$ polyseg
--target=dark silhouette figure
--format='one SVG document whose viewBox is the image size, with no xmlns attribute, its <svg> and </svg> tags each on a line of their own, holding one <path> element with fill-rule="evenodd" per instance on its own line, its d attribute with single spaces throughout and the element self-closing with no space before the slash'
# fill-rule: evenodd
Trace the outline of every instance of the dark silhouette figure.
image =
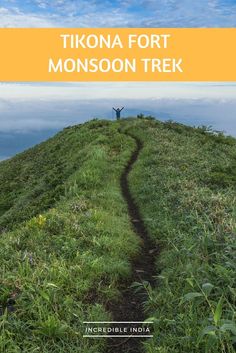
<svg viewBox="0 0 236 353">
<path fill-rule="evenodd" d="M 116 112 L 116 116 L 117 120 L 119 120 L 121 116 L 121 112 L 124 108 L 123 106 L 120 110 L 120 108 L 115 109 L 113 106 L 113 110 Z"/>
</svg>

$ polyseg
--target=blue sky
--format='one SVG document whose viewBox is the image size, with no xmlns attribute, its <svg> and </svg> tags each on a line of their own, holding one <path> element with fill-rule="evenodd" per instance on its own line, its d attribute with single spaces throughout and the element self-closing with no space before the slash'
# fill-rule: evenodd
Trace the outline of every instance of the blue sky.
<svg viewBox="0 0 236 353">
<path fill-rule="evenodd" d="M 91 83 L 18 83 L 0 83 L 0 160 L 9 157 L 46 138 L 65 126 L 83 122 L 94 117 L 112 118 L 112 106 L 125 105 L 124 116 L 135 115 L 141 112 L 153 115 L 163 120 L 171 119 L 192 125 L 212 125 L 215 129 L 224 131 L 229 134 L 236 136 L 236 83 L 167 83 L 143 82 L 131 83 L 107 82 Z M 136 0 L 89 0 L 0 0 L 0 27 L 236 27 L 236 0 Z"/>
<path fill-rule="evenodd" d="M 108 0 L 101 1 L 97 0 L 0 0 L 0 25 L 3 27 L 236 27 L 236 0 L 199 0 L 195 1 L 189 0 Z"/>
</svg>

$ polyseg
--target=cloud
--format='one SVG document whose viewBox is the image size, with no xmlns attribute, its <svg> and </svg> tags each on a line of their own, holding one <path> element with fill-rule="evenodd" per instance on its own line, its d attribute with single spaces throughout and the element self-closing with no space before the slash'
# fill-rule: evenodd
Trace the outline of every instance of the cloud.
<svg viewBox="0 0 236 353">
<path fill-rule="evenodd" d="M 236 84 L 230 83 L 216 83 L 194 82 L 188 83 L 182 82 L 180 83 L 170 82 L 85 82 L 78 83 L 74 82 L 68 83 L 58 83 L 0 83 L 1 100 L 1 104 L 9 105 L 9 102 L 13 102 L 36 101 L 40 102 L 45 101 L 55 102 L 63 100 L 65 101 L 78 100 L 88 100 L 92 101 L 95 99 L 115 99 L 119 98 L 121 100 L 126 98 L 131 99 L 161 99 L 165 98 L 176 99 L 207 99 L 228 100 L 235 99 L 236 95 Z"/>
<path fill-rule="evenodd" d="M 36 0 L 36 2 L 37 6 L 41 9 L 46 9 L 48 5 L 47 2 L 48 1 L 40 0 Z"/>
<path fill-rule="evenodd" d="M 125 106 L 122 117 L 135 116 L 140 113 L 154 116 L 161 120 L 166 120 L 170 119 L 190 125 L 212 125 L 214 129 L 225 131 L 229 134 L 236 136 L 236 121 L 235 117 L 236 107 L 236 84 L 212 83 L 160 83 L 150 82 L 116 83 L 109 82 L 105 83 L 37 83 L 33 84 L 5 83 L 0 84 L 0 155 L 2 159 L 13 155 L 51 136 L 57 131 L 67 126 L 81 123 L 96 117 L 100 118 L 115 119 L 112 107 Z"/>
<path fill-rule="evenodd" d="M 213 125 L 214 129 L 224 130 L 230 134 L 236 135 L 236 121 L 235 117 L 236 105 L 236 85 L 232 84 L 210 83 L 159 83 L 147 82 L 123 83 L 98 83 L 30 84 L 0 84 L 1 97 L 0 102 L 0 132 L 19 132 L 40 131 L 54 129 L 60 129 L 66 126 L 81 123 L 95 117 L 112 118 L 112 107 L 126 106 L 124 112 L 125 116 L 135 115 L 139 113 L 150 114 L 162 119 L 171 119 L 192 125 Z"/>
<path fill-rule="evenodd" d="M 187 0 L 136 0 L 115 0 L 117 1 L 106 0 L 102 1 L 94 0 L 87 1 L 83 0 L 36 0 L 29 2 L 23 2 L 19 0 L 12 2 L 3 1 L 4 5 L 0 10 L 0 21 L 2 27 L 107 27 L 236 27 L 236 6 L 235 1 L 225 0 L 199 0 L 194 2 Z"/>
<path fill-rule="evenodd" d="M 45 16 L 43 15 L 31 13 L 27 13 L 23 12 L 18 8 L 9 9 L 5 8 L 0 8 L 0 19 L 1 27 L 6 27 L 4 28 L 13 27 L 22 27 L 31 28 L 36 27 L 34 28 L 41 27 L 56 27 L 57 22 L 55 20 L 54 16 L 50 15 Z"/>
</svg>

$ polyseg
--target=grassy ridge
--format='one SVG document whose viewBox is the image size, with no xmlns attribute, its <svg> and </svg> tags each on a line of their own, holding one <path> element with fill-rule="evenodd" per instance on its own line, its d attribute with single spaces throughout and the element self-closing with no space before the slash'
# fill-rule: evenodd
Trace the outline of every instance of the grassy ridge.
<svg viewBox="0 0 236 353">
<path fill-rule="evenodd" d="M 124 128 L 144 142 L 144 148 L 130 178 L 131 187 L 151 236 L 162 250 L 157 263 L 158 285 L 153 290 L 149 288 L 146 306 L 147 314 L 153 317 L 155 322 L 155 338 L 146 344 L 146 352 L 176 353 L 189 352 L 234 352 L 236 337 L 235 314 L 235 278 L 235 260 L 236 250 L 235 239 L 236 211 L 235 202 L 236 198 L 235 179 L 236 143 L 235 139 L 207 131 L 205 127 L 196 129 L 170 122 L 162 123 L 144 119 L 137 119 L 124 123 Z"/>
<path fill-rule="evenodd" d="M 196 129 L 170 122 L 162 123 L 148 119 L 128 119 L 120 122 L 94 121 L 66 129 L 51 139 L 7 161 L 0 163 L 0 226 L 1 230 L 0 245 L 0 331 L 0 353 L 30 353 L 34 352 L 55 353 L 102 353 L 107 343 L 102 340 L 83 340 L 83 320 L 105 320 L 111 317 L 105 308 L 107 302 L 116 300 L 119 296 L 119 281 L 130 276 L 130 261 L 139 251 L 139 241 L 133 232 L 119 185 L 119 178 L 135 146 L 134 139 L 118 132 L 120 128 L 143 140 L 144 147 L 130 177 L 130 185 L 151 237 L 162 250 L 156 264 L 158 282 L 156 288 L 148 288 L 148 299 L 145 305 L 147 316 L 151 316 L 155 322 L 155 339 L 145 342 L 145 351 L 149 353 L 216 352 L 233 352 L 233 342 L 236 338 L 235 315 L 235 254 L 236 144 L 235 139 L 226 137 L 219 133 L 215 134 L 203 127 Z"/>
<path fill-rule="evenodd" d="M 72 173 L 80 167 L 86 157 L 84 145 L 91 143 L 93 139 L 97 137 L 96 133 L 91 133 L 86 127 L 78 126 L 71 129 L 66 129 L 47 141 L 36 146 L 22 153 L 11 159 L 0 164 L 0 192 L 1 196 L 0 207 L 0 227 L 4 230 L 5 228 L 9 229 L 21 222 L 34 216 L 43 210 L 51 207 L 64 191 L 64 182 Z"/>
<path fill-rule="evenodd" d="M 1 263 L 0 278 L 0 326 L 1 330 L 0 343 L 0 352 L 6 353 L 31 352 L 57 353 L 61 352 L 72 353 L 95 353 L 102 352 L 106 344 L 105 340 L 87 340 L 82 338 L 83 330 L 82 320 L 99 320 L 110 319 L 105 309 L 106 302 L 117 299 L 119 295 L 118 286 L 119 279 L 130 276 L 130 259 L 139 251 L 139 243 L 130 226 L 126 206 L 120 193 L 119 178 L 134 146 L 134 142 L 117 132 L 117 125 L 104 121 L 93 121 L 80 127 L 73 127 L 65 130 L 53 139 L 1 164 L 1 178 L 5 179 L 4 192 L 5 196 L 9 181 L 10 202 L 6 211 L 1 218 L 1 224 L 15 224 L 11 232 L 3 232 L 0 238 L 0 259 Z M 46 180 L 51 180 L 52 171 L 56 181 L 56 195 L 54 186 L 46 187 Z M 42 213 L 48 206 L 53 199 L 53 207 Z M 27 207 L 21 210 L 24 200 L 28 200 Z M 41 190 L 37 198 L 35 190 Z M 19 166 L 19 174 L 15 172 Z M 31 177 L 26 180 L 28 173 Z M 65 148 L 60 147 L 60 142 Z"/>
</svg>

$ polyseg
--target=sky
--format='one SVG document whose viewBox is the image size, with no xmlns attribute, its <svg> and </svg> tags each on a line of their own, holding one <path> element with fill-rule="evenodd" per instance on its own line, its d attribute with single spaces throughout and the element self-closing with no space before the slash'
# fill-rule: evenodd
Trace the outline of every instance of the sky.
<svg viewBox="0 0 236 353">
<path fill-rule="evenodd" d="M 236 27 L 236 0 L 199 0 L 195 1 L 189 0 L 105 0 L 97 0 L 0 0 L 0 21 L 1 27 Z"/>
<path fill-rule="evenodd" d="M 95 117 L 114 118 L 112 114 L 112 107 L 126 106 L 123 112 L 124 117 L 141 113 L 150 114 L 162 120 L 170 119 L 191 125 L 212 125 L 214 129 L 224 131 L 228 134 L 236 136 L 236 83 L 179 83 L 137 82 L 65 83 L 2 83 L 0 85 L 0 160 L 5 159 L 47 138 L 66 126 L 83 122 Z M 200 0 L 196 1 L 188 0 L 89 0 L 0 0 L 0 27 L 236 27 L 236 0 Z"/>
</svg>

